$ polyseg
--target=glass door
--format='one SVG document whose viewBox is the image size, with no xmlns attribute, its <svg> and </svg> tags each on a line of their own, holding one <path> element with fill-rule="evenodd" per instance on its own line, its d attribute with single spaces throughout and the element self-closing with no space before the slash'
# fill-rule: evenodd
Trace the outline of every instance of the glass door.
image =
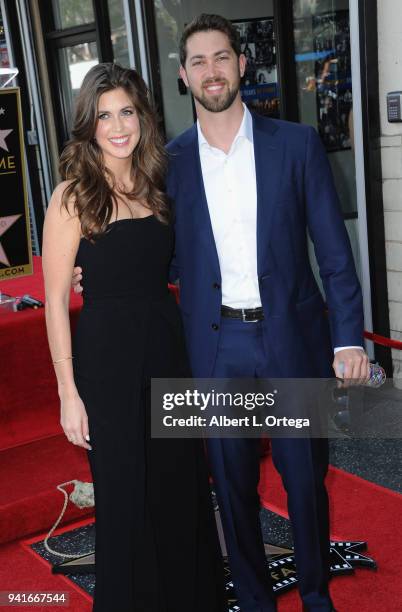
<svg viewBox="0 0 402 612">
<path fill-rule="evenodd" d="M 296 70 L 299 114 L 300 121 L 314 126 L 319 133 L 330 159 L 344 212 L 347 217 L 356 216 L 356 193 L 354 171 L 352 87 L 349 15 L 348 0 L 294 0 L 294 30 Z"/>
<path fill-rule="evenodd" d="M 351 242 L 358 274 L 361 278 L 361 267 L 358 228 L 357 223 L 357 205 L 356 174 L 354 152 L 352 79 L 349 0 L 293 0 L 293 27 L 299 120 L 316 128 L 325 147 L 332 169 L 338 194 Z M 315 258 L 311 255 L 316 270 Z"/>
<path fill-rule="evenodd" d="M 99 62 L 97 46 L 95 41 L 87 42 L 60 47 L 57 51 L 57 71 L 60 79 L 59 83 L 60 91 L 62 95 L 64 111 L 64 118 L 67 132 L 69 130 L 76 98 L 84 78 L 89 69 Z"/>
</svg>

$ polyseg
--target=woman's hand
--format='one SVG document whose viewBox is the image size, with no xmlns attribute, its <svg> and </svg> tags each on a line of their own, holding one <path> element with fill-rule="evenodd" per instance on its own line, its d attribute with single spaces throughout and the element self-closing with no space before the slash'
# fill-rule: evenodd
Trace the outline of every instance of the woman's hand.
<svg viewBox="0 0 402 612">
<path fill-rule="evenodd" d="M 88 450 L 92 450 L 92 448 L 87 442 L 89 439 L 89 434 L 88 419 L 84 404 L 78 394 L 77 392 L 72 395 L 61 397 L 61 425 L 69 441 Z"/>
</svg>

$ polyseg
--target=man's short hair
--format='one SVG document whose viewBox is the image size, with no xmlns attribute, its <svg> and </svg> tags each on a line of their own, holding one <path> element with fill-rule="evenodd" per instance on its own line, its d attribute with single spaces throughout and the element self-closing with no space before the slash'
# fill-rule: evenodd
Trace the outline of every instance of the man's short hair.
<svg viewBox="0 0 402 612">
<path fill-rule="evenodd" d="M 184 68 L 187 56 L 186 44 L 189 37 L 198 32 L 219 31 L 227 35 L 231 46 L 235 53 L 239 57 L 241 53 L 240 38 L 238 31 L 230 21 L 219 15 L 204 13 L 194 18 L 185 28 L 182 34 L 179 47 L 180 59 L 180 63 Z"/>
</svg>

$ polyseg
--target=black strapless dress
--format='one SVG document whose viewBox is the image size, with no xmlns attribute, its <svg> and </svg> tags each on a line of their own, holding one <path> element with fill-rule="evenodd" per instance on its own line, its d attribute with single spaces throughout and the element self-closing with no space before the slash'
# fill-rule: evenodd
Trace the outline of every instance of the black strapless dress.
<svg viewBox="0 0 402 612">
<path fill-rule="evenodd" d="M 88 454 L 94 483 L 96 522 L 96 580 L 94 612 L 221 612 L 227 609 L 224 600 L 222 563 L 211 504 L 205 460 L 201 441 L 152 439 L 150 435 L 150 377 L 189 377 L 189 371 L 180 316 L 175 300 L 167 288 L 167 273 L 173 247 L 173 230 L 151 216 L 141 219 L 124 219 L 110 224 L 106 233 L 93 244 L 85 239 L 81 240 L 76 262 L 83 268 L 84 303 L 73 340 L 75 381 L 88 414 L 92 450 Z"/>
</svg>

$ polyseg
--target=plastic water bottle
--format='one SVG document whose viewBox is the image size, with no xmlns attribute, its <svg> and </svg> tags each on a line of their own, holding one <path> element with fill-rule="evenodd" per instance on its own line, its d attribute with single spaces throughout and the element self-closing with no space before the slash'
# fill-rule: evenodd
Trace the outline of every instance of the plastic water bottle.
<svg viewBox="0 0 402 612">
<path fill-rule="evenodd" d="M 374 363 L 369 363 L 370 371 L 370 375 L 368 381 L 363 385 L 373 388 L 378 388 L 384 384 L 386 379 L 386 374 L 384 369 L 378 364 Z M 342 374 L 344 377 L 344 362 L 340 362 L 339 366 Z"/>
</svg>

